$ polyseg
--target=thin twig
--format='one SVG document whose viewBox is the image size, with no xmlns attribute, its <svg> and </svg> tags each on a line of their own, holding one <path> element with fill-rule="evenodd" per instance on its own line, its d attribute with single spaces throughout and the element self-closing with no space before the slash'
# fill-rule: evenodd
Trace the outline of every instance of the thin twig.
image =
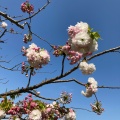
<svg viewBox="0 0 120 120">
<path fill-rule="evenodd" d="M 64 63 L 66 55 L 64 53 L 62 63 L 61 76 L 63 74 L 64 70 Z"/>
<path fill-rule="evenodd" d="M 9 80 L 5 81 L 7 82 L 0 82 L 1 84 L 5 84 L 8 83 Z"/>
<path fill-rule="evenodd" d="M 30 72 L 29 78 L 28 82 L 27 87 L 29 87 L 31 79 L 32 74 L 34 69 L 35 68 L 31 67 Z"/>
<path fill-rule="evenodd" d="M 91 60 L 92 59 L 102 55 L 110 52 L 113 52 L 120 49 L 120 46 L 107 50 L 104 51 L 94 55 L 87 59 L 87 61 Z"/>
<path fill-rule="evenodd" d="M 4 35 L 7 30 L 6 28 L 1 35 L 0 38 Z"/>
<path fill-rule="evenodd" d="M 120 89 L 120 87 L 116 87 L 108 86 L 98 86 L 98 88 L 102 88 L 111 89 Z"/>
<path fill-rule="evenodd" d="M 77 80 L 73 78 L 74 79 L 64 80 L 57 80 L 53 82 L 50 83 L 58 83 L 71 82 L 75 82 L 80 85 L 85 86 L 87 84 L 77 81 L 79 80 Z"/>
<path fill-rule="evenodd" d="M 94 95 L 96 99 L 96 100 L 98 104 L 98 99 L 95 93 L 94 94 Z"/>
<path fill-rule="evenodd" d="M 84 110 L 90 112 L 94 112 L 84 108 L 81 108 L 71 107 L 69 108 L 78 109 Z"/>
<path fill-rule="evenodd" d="M 51 47 L 53 48 L 53 45 L 51 44 L 46 40 L 36 34 L 32 32 L 31 33 L 37 37 L 45 42 Z"/>
<path fill-rule="evenodd" d="M 55 99 L 51 98 L 46 98 L 34 93 L 35 92 L 29 91 L 27 92 L 30 93 L 37 97 L 45 100 L 56 101 L 60 98 Z"/>
<path fill-rule="evenodd" d="M 17 69 L 13 69 L 20 65 L 22 64 L 20 63 L 11 68 L 3 67 L 5 66 L 0 65 L 1 68 L 8 70 L 14 71 L 18 71 L 18 67 Z"/>
</svg>

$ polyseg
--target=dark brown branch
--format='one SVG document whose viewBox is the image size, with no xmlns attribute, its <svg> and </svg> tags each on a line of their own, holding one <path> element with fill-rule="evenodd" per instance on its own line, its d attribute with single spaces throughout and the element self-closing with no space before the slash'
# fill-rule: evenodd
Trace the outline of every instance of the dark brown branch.
<svg viewBox="0 0 120 120">
<path fill-rule="evenodd" d="M 111 89 L 120 89 L 120 87 L 116 87 L 108 86 L 98 86 L 98 88 L 102 88 Z"/>
<path fill-rule="evenodd" d="M 23 15 L 18 15 L 20 16 L 14 16 L 10 18 L 16 18 L 23 17 Z M 6 21 L 8 19 L 3 19 L 5 20 L 0 20 L 2 21 Z"/>
<path fill-rule="evenodd" d="M 84 108 L 81 108 L 71 107 L 69 108 L 78 109 L 84 110 L 90 112 L 94 112 Z"/>
<path fill-rule="evenodd" d="M 50 2 L 50 0 L 47 0 L 47 3 L 45 5 L 32 15 L 28 17 L 17 21 L 18 22 L 20 22 L 30 19 L 35 16 L 48 6 L 48 5 Z"/>
<path fill-rule="evenodd" d="M 7 30 L 6 28 L 0 36 L 0 38 L 4 35 Z M 4 44 L 4 41 L 3 42 Z"/>
<path fill-rule="evenodd" d="M 85 86 L 87 84 L 77 81 L 79 80 L 77 80 L 73 78 L 74 79 L 64 80 L 57 80 L 53 82 L 50 83 L 57 83 L 70 82 L 75 82 L 80 85 Z"/>
<path fill-rule="evenodd" d="M 64 53 L 62 63 L 61 76 L 63 74 L 64 70 L 64 63 L 66 55 Z"/>
<path fill-rule="evenodd" d="M 27 22 L 25 22 L 24 25 L 24 27 L 27 23 L 28 28 L 30 33 L 33 33 L 31 31 L 31 27 L 29 23 Z"/>
<path fill-rule="evenodd" d="M 31 79 L 31 77 L 34 69 L 33 66 L 30 70 L 29 80 L 28 81 L 27 87 L 29 87 Z"/>
<path fill-rule="evenodd" d="M 110 52 L 115 52 L 115 51 L 120 49 L 120 46 L 107 50 L 104 51 L 94 55 L 87 59 L 87 61 L 88 61 L 94 58 L 102 55 Z"/>
<path fill-rule="evenodd" d="M 35 92 L 29 91 L 27 92 L 30 93 L 37 97 L 45 100 L 56 101 L 60 98 L 55 99 L 51 98 L 46 98 L 34 93 Z"/>
<path fill-rule="evenodd" d="M 98 104 L 98 99 L 95 93 L 94 94 L 94 95 L 96 99 L 96 100 Z"/>
<path fill-rule="evenodd" d="M 0 11 L 0 15 L 2 16 L 11 22 L 14 23 L 14 24 L 22 29 L 24 29 L 24 25 L 23 27 L 21 24 L 18 24 L 20 23 L 9 16 L 7 14 Z"/>
<path fill-rule="evenodd" d="M 7 96 L 14 94 L 21 93 L 25 93 L 27 91 L 35 89 L 43 86 L 50 83 L 62 78 L 65 77 L 76 70 L 78 68 L 79 64 L 79 62 L 76 66 L 69 71 L 65 73 L 62 75 L 60 75 L 54 78 L 43 81 L 41 83 L 31 86 L 27 88 L 22 88 L 18 90 L 15 90 L 11 92 L 11 91 L 4 93 L 0 94 L 1 97 L 6 95 Z M 90 60 L 96 57 L 106 53 L 113 52 L 115 50 L 116 50 L 120 49 L 120 45 L 119 47 L 114 48 L 104 51 L 93 56 L 87 59 L 88 60 Z"/>
</svg>

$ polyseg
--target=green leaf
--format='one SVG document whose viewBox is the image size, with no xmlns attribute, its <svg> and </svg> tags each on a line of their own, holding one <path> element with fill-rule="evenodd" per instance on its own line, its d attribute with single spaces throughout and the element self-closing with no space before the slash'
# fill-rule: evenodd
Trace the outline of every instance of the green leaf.
<svg viewBox="0 0 120 120">
<path fill-rule="evenodd" d="M 95 37 L 93 38 L 97 40 L 101 37 L 100 36 L 97 32 L 92 32 L 92 35 Z"/>
<path fill-rule="evenodd" d="M 99 33 L 97 32 L 92 32 L 90 33 L 89 33 L 92 39 L 97 41 L 100 37 Z"/>
</svg>

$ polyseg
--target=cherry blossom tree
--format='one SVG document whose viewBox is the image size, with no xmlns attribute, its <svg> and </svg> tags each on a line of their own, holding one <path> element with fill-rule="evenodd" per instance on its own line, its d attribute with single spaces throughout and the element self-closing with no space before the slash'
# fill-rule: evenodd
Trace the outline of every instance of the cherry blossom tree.
<svg viewBox="0 0 120 120">
<path fill-rule="evenodd" d="M 1 69 L 6 70 L 11 72 L 14 71 L 19 71 L 25 78 L 29 78 L 27 84 L 17 89 L 12 89 L 8 91 L 0 93 L 1 102 L 0 100 L 0 119 L 26 120 L 77 120 L 76 115 L 75 108 L 70 107 L 66 107 L 66 104 L 70 104 L 72 100 L 72 93 L 69 93 L 69 91 L 62 91 L 59 97 L 55 99 L 53 98 L 48 98 L 41 96 L 41 93 L 37 89 L 45 86 L 49 84 L 63 83 L 70 82 L 74 82 L 79 85 L 84 87 L 84 90 L 81 90 L 81 94 L 87 98 L 92 97 L 96 98 L 94 102 L 90 104 L 91 108 L 91 111 L 99 115 L 103 113 L 104 111 L 101 101 L 98 100 L 96 93 L 99 88 L 105 88 L 120 89 L 120 87 L 116 87 L 112 86 L 111 87 L 105 86 L 99 86 L 99 83 L 92 76 L 92 73 L 96 71 L 96 67 L 94 63 L 89 63 L 89 61 L 95 58 L 111 52 L 114 54 L 114 52 L 119 52 L 120 46 L 106 50 L 100 53 L 94 54 L 94 52 L 98 50 L 98 45 L 99 47 L 98 41 L 101 39 L 100 34 L 92 29 L 92 26 L 85 22 L 79 21 L 74 25 L 71 25 L 66 28 L 68 33 L 68 40 L 62 45 L 56 45 L 52 44 L 38 35 L 33 32 L 32 27 L 32 21 L 36 22 L 34 18 L 39 15 L 42 11 L 48 7 L 51 1 L 50 0 L 46 0 L 46 3 L 42 7 L 35 11 L 35 5 L 30 3 L 32 2 L 27 0 L 28 1 L 21 2 L 20 9 L 23 13 L 23 16 L 16 16 L 12 17 L 12 15 L 7 15 L 7 7 L 1 6 L 4 12 L 0 11 L 0 41 L 1 44 L 6 42 L 4 38 L 7 34 L 11 34 L 12 36 L 21 34 L 24 40 L 20 40 L 28 47 L 21 46 L 21 50 L 22 56 L 24 60 L 16 64 L 10 68 L 6 67 L 7 66 L 0 65 Z M 52 59 L 61 59 L 62 56 L 60 73 L 54 77 L 45 79 L 37 82 L 36 84 L 31 84 L 31 80 L 39 73 L 38 71 L 49 65 Z M 78 68 L 83 75 L 91 75 L 88 79 L 88 83 L 84 83 L 74 78 L 68 79 L 63 79 L 67 76 L 71 75 Z M 36 37 L 46 44 L 50 46 L 50 51 L 34 43 L 34 37 Z M 66 71 L 65 70 L 66 60 L 72 68 Z M 12 64 L 13 59 L 9 60 L 10 61 L 0 59 L 2 60 L 0 62 Z M 22 100 L 18 100 L 20 96 L 26 93 L 29 94 Z M 15 26 L 16 30 L 11 27 L 9 30 L 8 28 L 11 24 Z M 25 33 L 19 31 L 21 30 L 25 30 L 29 31 Z M 8 84 L 3 81 L 1 84 Z M 37 99 L 34 99 L 33 96 L 36 96 Z M 53 55 L 50 54 L 52 50 Z M 78 109 L 83 109 L 82 107 Z M 84 110 L 90 111 L 86 109 Z M 48 102 L 51 101 L 51 103 Z"/>
</svg>

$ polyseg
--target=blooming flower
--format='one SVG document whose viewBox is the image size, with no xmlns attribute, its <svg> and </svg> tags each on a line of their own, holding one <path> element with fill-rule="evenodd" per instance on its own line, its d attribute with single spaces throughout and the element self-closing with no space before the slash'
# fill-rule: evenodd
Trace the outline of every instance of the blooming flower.
<svg viewBox="0 0 120 120">
<path fill-rule="evenodd" d="M 24 34 L 23 42 L 25 43 L 29 43 L 27 42 L 32 41 L 32 35 L 30 34 Z"/>
<path fill-rule="evenodd" d="M 73 41 L 71 41 L 73 45 L 81 47 L 85 47 L 89 45 L 91 41 L 91 39 L 88 33 L 84 33 L 86 32 L 82 33 L 81 32 L 77 34 L 76 35 L 72 40 Z"/>
<path fill-rule="evenodd" d="M 65 120 L 76 120 L 76 116 L 75 112 L 71 109 L 69 109 L 69 113 L 65 115 Z"/>
<path fill-rule="evenodd" d="M 86 86 L 86 92 L 82 91 L 81 90 L 81 94 L 82 94 L 87 97 L 91 97 L 94 93 L 96 93 L 98 89 L 97 88 L 97 82 L 94 78 L 90 77 L 88 80 L 88 84 Z"/>
<path fill-rule="evenodd" d="M 42 61 L 41 60 L 42 64 L 46 64 L 50 61 L 50 57 L 47 51 L 48 50 L 41 50 L 40 52 L 40 56 L 41 56 L 43 60 Z"/>
<path fill-rule="evenodd" d="M 63 92 L 61 94 L 60 103 L 65 104 L 67 104 L 71 102 L 72 98 L 72 94 L 71 93 Z"/>
<path fill-rule="evenodd" d="M 42 65 L 48 64 L 48 63 L 50 60 L 50 56 L 48 52 L 46 51 L 48 50 L 43 49 L 39 49 L 41 48 L 36 45 L 37 44 L 31 43 L 33 44 L 29 45 L 29 47 L 27 50 L 24 46 L 22 49 L 22 52 L 24 52 L 24 54 L 27 58 L 28 61 L 32 68 L 33 67 L 37 69 L 42 67 Z"/>
<path fill-rule="evenodd" d="M 68 26 L 68 33 L 71 38 L 75 37 L 76 34 L 79 33 L 80 29 L 79 28 L 74 26 L 70 26 L 69 28 Z"/>
<path fill-rule="evenodd" d="M 70 64 L 74 64 L 76 63 L 82 58 L 86 57 L 90 55 L 95 51 L 98 50 L 98 45 L 97 41 L 100 37 L 100 36 L 97 32 L 93 32 L 92 30 L 87 23 L 83 22 L 79 22 L 74 26 L 70 25 L 68 28 L 68 33 L 69 37 L 67 42 L 66 45 L 62 46 L 53 46 L 54 51 L 53 53 L 57 58 L 59 55 L 63 55 L 67 56 L 67 59 L 71 61 Z M 91 64 L 84 63 L 83 65 L 81 62 L 80 67 L 80 68 L 83 74 L 89 74 L 93 73 L 96 69 L 94 64 L 91 63 Z M 88 67 L 84 67 L 84 65 L 86 66 Z"/>
<path fill-rule="evenodd" d="M 28 2 L 30 1 L 27 1 L 21 4 L 21 9 L 23 12 L 32 13 L 34 9 L 34 6 L 33 5 Z"/>
<path fill-rule="evenodd" d="M 0 110 L 0 119 L 4 118 L 6 115 L 5 111 L 4 110 Z"/>
<path fill-rule="evenodd" d="M 72 30 L 72 36 L 75 35 L 73 36 L 75 37 L 71 37 L 71 40 L 70 38 L 68 42 L 76 46 L 83 47 L 84 47 L 90 44 L 91 40 L 90 35 L 88 33 L 88 24 L 86 23 L 81 22 L 79 23 L 78 23 L 74 26 L 70 26 L 68 30 L 68 34 L 70 34 Z"/>
<path fill-rule="evenodd" d="M 80 32 L 88 32 L 89 25 L 87 23 L 80 21 L 82 22 L 79 22 L 74 26 L 77 27 L 80 29 Z"/>
<path fill-rule="evenodd" d="M 104 110 L 104 108 L 100 107 L 103 105 L 98 101 L 93 104 L 90 104 L 93 111 L 94 112 L 98 114 L 99 116 Z"/>
<path fill-rule="evenodd" d="M 92 32 L 92 31 L 87 23 L 83 22 L 79 22 L 74 26 L 72 26 L 68 27 L 68 33 L 69 37 L 68 42 L 71 47 L 71 50 L 74 51 L 82 53 L 84 57 L 85 56 L 90 55 L 89 53 L 91 53 L 97 50 L 98 50 L 98 44 L 96 40 L 100 37 L 98 33 L 96 32 Z"/>
<path fill-rule="evenodd" d="M 7 26 L 8 26 L 6 22 L 2 22 L 1 25 L 1 27 L 5 29 Z"/>
<path fill-rule="evenodd" d="M 40 92 L 38 90 L 37 95 L 40 95 Z"/>
<path fill-rule="evenodd" d="M 66 44 L 67 45 L 62 46 L 62 50 L 67 56 L 70 50 L 70 45 Z"/>
<path fill-rule="evenodd" d="M 88 63 L 84 61 L 80 63 L 79 67 L 82 72 L 82 73 L 87 75 L 88 74 L 92 74 L 96 69 L 95 65 L 92 63 L 88 64 Z"/>
<path fill-rule="evenodd" d="M 88 83 L 92 84 L 97 85 L 97 81 L 92 77 L 91 76 L 88 80 Z"/>
<path fill-rule="evenodd" d="M 93 40 L 91 45 L 90 46 L 89 51 L 92 52 L 99 50 L 98 49 L 98 42 L 95 40 Z"/>
<path fill-rule="evenodd" d="M 69 51 L 67 59 L 72 61 L 70 63 L 70 64 L 74 64 L 78 62 L 82 57 L 82 54 L 78 52 L 74 51 Z"/>
<path fill-rule="evenodd" d="M 29 115 L 29 119 L 32 120 L 42 120 L 42 117 L 40 116 L 42 116 L 40 111 L 37 109 L 35 110 L 33 110 Z"/>
</svg>

